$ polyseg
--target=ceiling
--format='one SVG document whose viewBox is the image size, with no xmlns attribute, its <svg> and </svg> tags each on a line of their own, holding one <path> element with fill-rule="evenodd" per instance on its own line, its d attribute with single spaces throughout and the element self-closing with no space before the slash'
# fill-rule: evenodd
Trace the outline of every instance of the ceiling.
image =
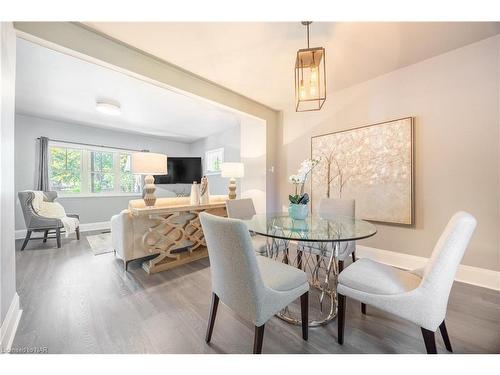
<svg viewBox="0 0 500 375">
<path fill-rule="evenodd" d="M 17 50 L 16 93 L 16 112 L 69 122 L 130 132 L 160 136 L 181 142 L 190 143 L 196 140 L 225 130 L 240 123 L 237 115 L 211 104 L 140 80 L 121 73 L 41 46 L 18 38 Z M 96 111 L 96 101 L 104 99 L 120 103 L 121 109 L 121 116 L 109 116 Z"/>
<path fill-rule="evenodd" d="M 86 26 L 101 32 L 262 103 L 279 110 L 293 109 L 294 95 L 294 63 L 296 50 L 306 47 L 305 29 L 299 22 L 275 23 L 155 23 L 87 22 Z M 312 23 L 311 28 L 311 47 L 322 46 L 326 48 L 328 92 L 336 91 L 403 67 L 500 33 L 500 23 L 476 22 L 370 22 L 351 22 L 347 23 Z"/>
</svg>

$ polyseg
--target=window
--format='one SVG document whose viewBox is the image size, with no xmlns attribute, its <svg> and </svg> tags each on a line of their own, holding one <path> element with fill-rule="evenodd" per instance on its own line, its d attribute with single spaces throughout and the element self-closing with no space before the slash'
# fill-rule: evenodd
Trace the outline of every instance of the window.
<svg viewBox="0 0 500 375">
<path fill-rule="evenodd" d="M 224 148 L 218 148 L 220 149 L 215 149 L 207 151 L 205 156 L 206 164 L 206 174 L 217 174 L 221 173 L 221 170 L 222 164 L 224 160 Z"/>
<path fill-rule="evenodd" d="M 57 147 L 49 147 L 49 176 L 51 184 L 53 190 L 70 193 L 81 193 L 81 173 L 82 151 L 76 149 Z"/>
<path fill-rule="evenodd" d="M 93 193 L 107 192 L 114 191 L 114 179 L 113 156 L 112 152 L 90 151 L 91 164 L 90 179 L 91 187 L 90 191 Z"/>
<path fill-rule="evenodd" d="M 51 189 L 58 191 L 65 195 L 106 195 L 137 194 L 141 193 L 141 176 L 132 174 L 131 169 L 131 152 L 121 151 L 115 149 L 99 147 L 93 148 L 63 143 L 51 142 L 49 146 L 49 174 Z"/>
</svg>

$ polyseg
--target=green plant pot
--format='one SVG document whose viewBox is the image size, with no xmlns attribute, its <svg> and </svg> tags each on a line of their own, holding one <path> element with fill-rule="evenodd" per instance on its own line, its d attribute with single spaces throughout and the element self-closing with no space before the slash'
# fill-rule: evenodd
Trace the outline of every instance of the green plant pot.
<svg viewBox="0 0 500 375">
<path fill-rule="evenodd" d="M 309 210 L 308 204 L 296 204 L 290 203 L 288 209 L 288 213 L 291 218 L 295 220 L 303 220 L 308 216 Z"/>
</svg>

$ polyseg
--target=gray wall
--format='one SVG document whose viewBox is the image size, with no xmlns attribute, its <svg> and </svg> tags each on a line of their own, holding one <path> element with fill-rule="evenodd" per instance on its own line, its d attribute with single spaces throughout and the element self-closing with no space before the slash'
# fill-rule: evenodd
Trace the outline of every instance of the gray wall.
<svg viewBox="0 0 500 375">
<path fill-rule="evenodd" d="M 238 162 L 241 160 L 240 153 L 240 125 L 227 131 L 210 136 L 190 144 L 190 152 L 192 156 L 197 156 L 202 157 L 203 170 L 204 174 L 206 167 L 205 162 L 205 151 L 224 147 L 224 162 Z M 209 185 L 209 190 L 210 194 L 227 194 L 229 180 L 220 176 L 220 174 L 215 174 L 213 175 L 208 175 Z"/>
<path fill-rule="evenodd" d="M 15 33 L 11 23 L 0 23 L 0 33 L 1 37 L 0 46 L 0 86 L 1 97 L 0 107 L 1 111 L 0 128 L 0 247 L 0 327 L 4 322 L 7 312 L 16 294 L 15 275 L 15 253 L 14 230 L 14 113 L 15 81 Z M 1 348 L 4 343 L 0 343 Z"/>
<path fill-rule="evenodd" d="M 91 59 L 95 59 L 166 85 L 220 104 L 251 115 L 266 121 L 266 205 L 268 211 L 275 212 L 279 208 L 277 191 L 278 183 L 274 170 L 279 150 L 276 145 L 281 144 L 281 135 L 278 131 L 282 121 L 281 113 L 275 110 L 207 80 L 199 77 L 178 67 L 112 40 L 77 24 L 68 22 L 15 22 L 15 28 L 26 33 L 82 54 L 80 58 L 87 56 Z"/>
<path fill-rule="evenodd" d="M 371 247 L 423 257 L 429 257 L 438 238 L 450 217 L 459 210 L 466 210 L 477 218 L 478 226 L 461 264 L 500 271 L 499 247 L 500 243 L 499 229 L 500 225 L 499 196 L 500 184 L 499 146 L 500 58 L 500 36 L 495 36 L 403 68 L 337 92 L 330 95 L 321 111 L 305 116 L 292 110 L 283 113 L 283 140 L 277 148 L 281 161 L 278 171 L 281 188 L 281 202 L 285 205 L 291 189 L 286 177 L 296 171 L 301 161 L 311 156 L 310 139 L 314 136 L 408 116 L 415 116 L 415 227 L 406 227 L 377 224 L 378 234 L 360 243 Z"/>
<path fill-rule="evenodd" d="M 157 137 L 121 132 L 62 122 L 17 114 L 15 118 L 15 192 L 34 188 L 36 153 L 36 137 L 44 136 L 54 139 L 116 147 L 136 149 L 147 149 L 153 152 L 161 152 L 171 156 L 189 156 L 190 148 L 189 144 L 174 142 Z M 79 213 L 82 223 L 102 222 L 110 220 L 111 216 L 127 208 L 129 199 L 137 199 L 132 196 L 121 196 L 117 197 L 76 197 L 60 198 L 60 202 L 67 212 Z M 16 212 L 15 225 L 16 229 L 25 229 L 24 222 L 18 200 L 16 198 Z M 171 190 L 182 190 L 182 186 L 165 185 L 161 187 Z"/>
</svg>

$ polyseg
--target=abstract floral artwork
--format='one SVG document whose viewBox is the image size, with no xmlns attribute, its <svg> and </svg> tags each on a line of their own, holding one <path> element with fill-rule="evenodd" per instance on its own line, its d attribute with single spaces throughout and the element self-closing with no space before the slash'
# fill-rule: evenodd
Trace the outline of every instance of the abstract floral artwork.
<svg viewBox="0 0 500 375">
<path fill-rule="evenodd" d="M 312 209 L 314 213 L 322 197 L 338 198 L 350 198 L 356 200 L 356 216 L 363 219 L 389 223 L 409 225 L 413 223 L 413 119 L 409 117 L 344 131 L 311 137 L 311 158 L 321 160 L 312 172 L 311 185 Z"/>
</svg>

